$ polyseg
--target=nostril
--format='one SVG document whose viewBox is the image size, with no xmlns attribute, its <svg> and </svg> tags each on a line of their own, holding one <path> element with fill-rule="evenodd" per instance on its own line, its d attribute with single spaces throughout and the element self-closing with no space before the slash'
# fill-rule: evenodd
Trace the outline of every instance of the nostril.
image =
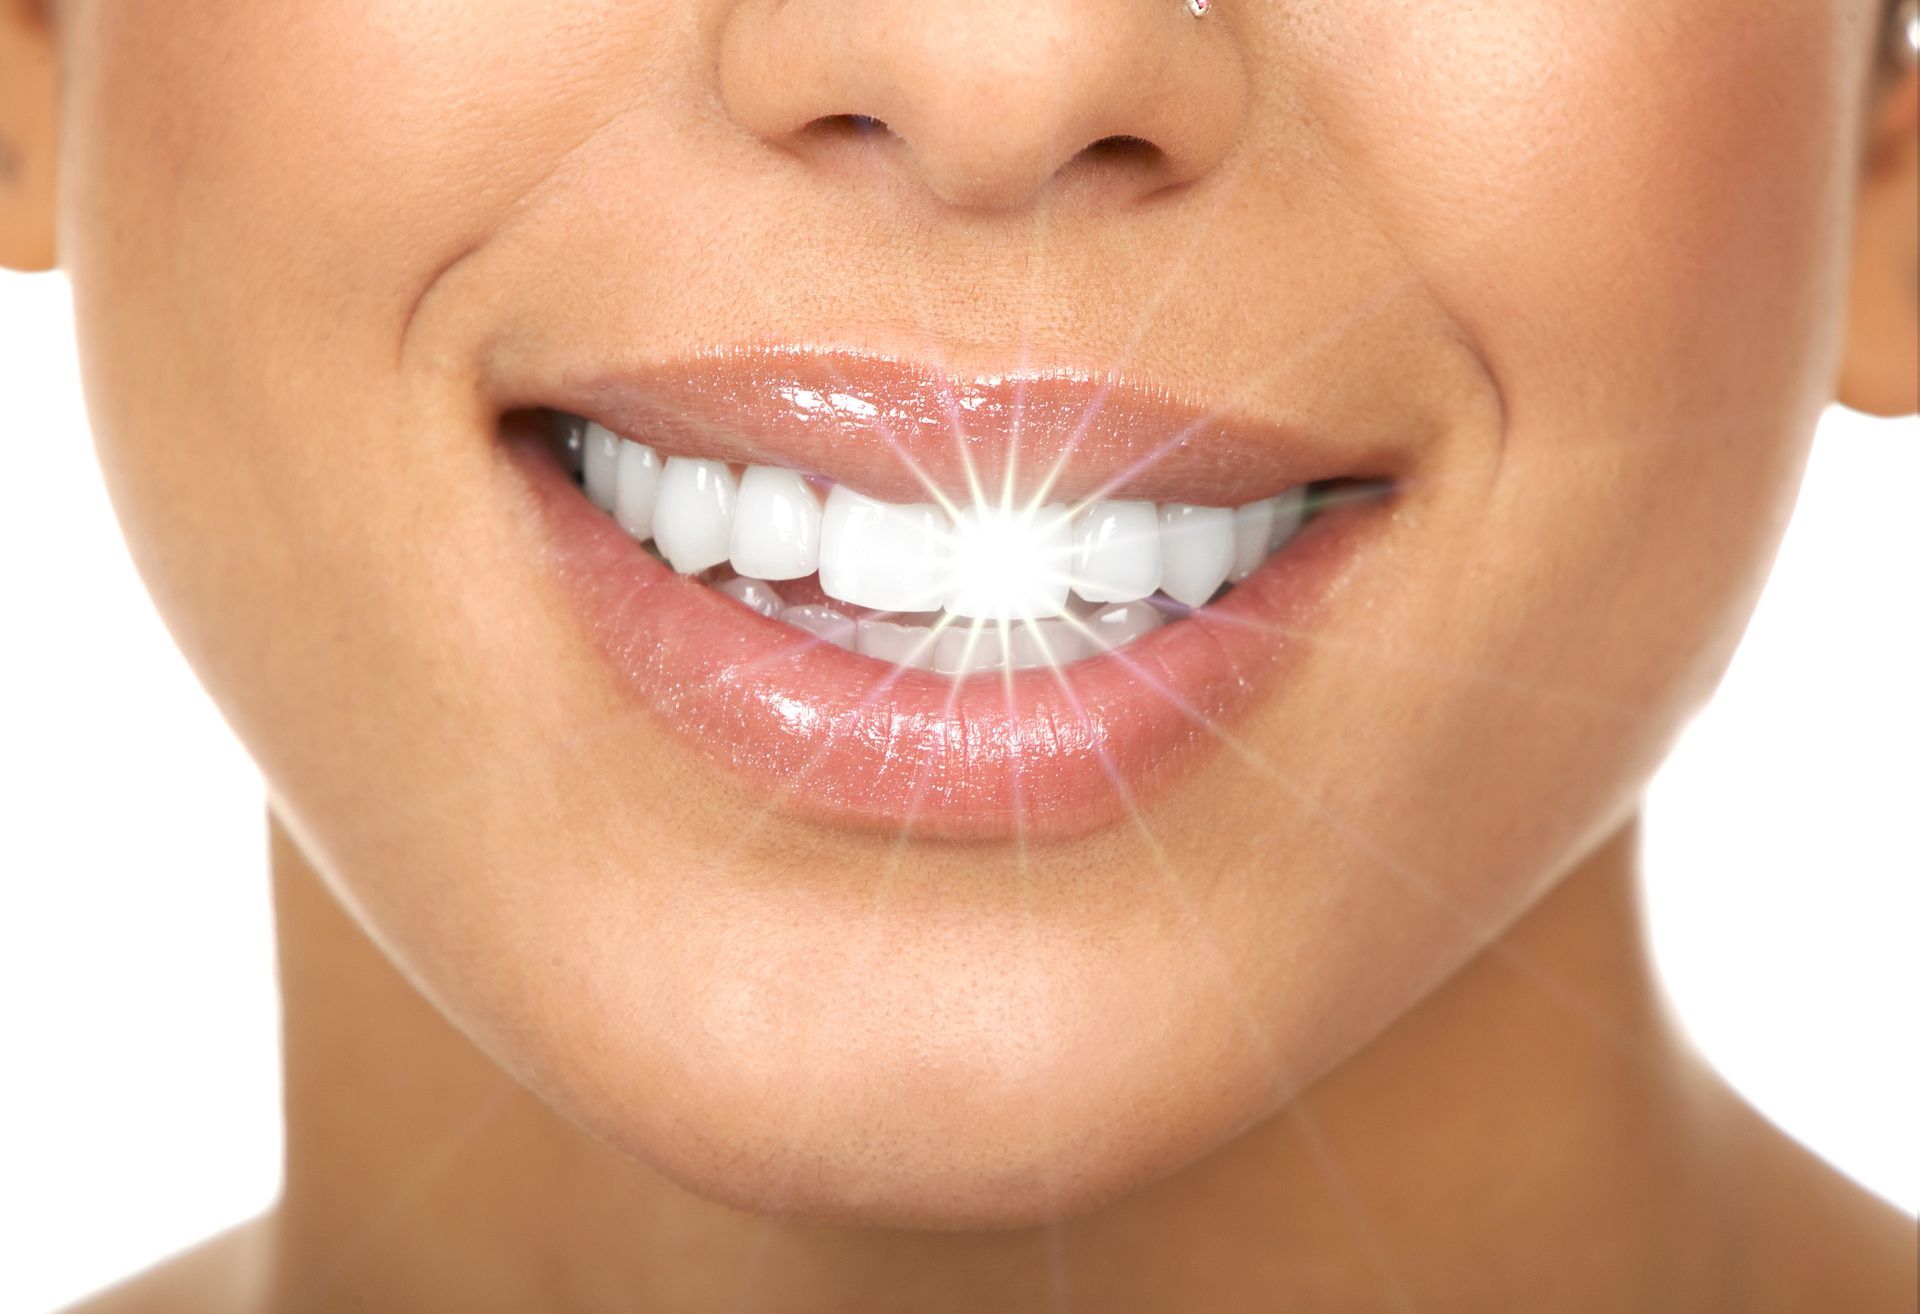
<svg viewBox="0 0 1920 1314">
<path fill-rule="evenodd" d="M 1140 137 L 1128 135 L 1111 135 L 1097 140 L 1084 147 L 1081 154 L 1091 162 L 1121 164 L 1129 163 L 1150 165 L 1158 163 L 1163 156 L 1161 149 L 1153 143 Z"/>
<path fill-rule="evenodd" d="M 851 113 L 818 115 L 784 138 L 783 148 L 836 172 L 855 171 L 889 161 L 895 162 L 904 153 L 905 143 L 884 120 L 870 115 Z"/>
<path fill-rule="evenodd" d="M 1130 194 L 1142 197 L 1157 193 L 1171 178 L 1171 161 L 1166 151 L 1150 140 L 1130 134 L 1114 134 L 1088 143 L 1068 161 L 1062 172 L 1079 175 L 1084 182 L 1097 188 L 1117 189 L 1116 194 Z"/>
<path fill-rule="evenodd" d="M 816 118 L 807 125 L 807 131 L 818 135 L 858 137 L 889 133 L 887 122 L 864 114 L 836 114 Z"/>
</svg>

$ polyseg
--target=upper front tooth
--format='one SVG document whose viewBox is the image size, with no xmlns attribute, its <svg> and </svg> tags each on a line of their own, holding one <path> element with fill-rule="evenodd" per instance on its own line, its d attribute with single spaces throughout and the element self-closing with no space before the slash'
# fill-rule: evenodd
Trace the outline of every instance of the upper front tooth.
<svg viewBox="0 0 1920 1314">
<path fill-rule="evenodd" d="M 668 458 L 661 474 L 653 524 L 655 545 L 674 570 L 684 574 L 695 573 L 727 561 L 737 490 L 734 476 L 723 462 L 675 456 Z"/>
<path fill-rule="evenodd" d="M 643 542 L 652 536 L 654 515 L 662 467 L 660 459 L 653 449 L 624 439 L 620 443 L 616 471 L 616 491 L 613 508 L 615 519 L 632 537 Z"/>
<path fill-rule="evenodd" d="M 822 519 L 819 554 L 820 586 L 827 595 L 850 603 L 886 611 L 930 611 L 941 607 L 947 589 L 945 547 L 947 528 L 944 516 L 932 504 L 897 505 L 865 497 L 844 485 L 835 485 L 828 497 Z"/>
<path fill-rule="evenodd" d="M 1073 590 L 1088 601 L 1117 602 L 1145 598 L 1161 586 L 1161 550 L 1157 511 L 1153 503 L 1133 501 L 1095 501 L 1078 516 L 1074 531 Z"/>
<path fill-rule="evenodd" d="M 976 504 L 961 509 L 952 533 L 952 589 L 944 607 L 950 614 L 970 618 L 1002 620 L 1056 616 L 1064 610 L 1069 589 L 1073 555 L 1073 528 L 1066 508 L 1057 504 L 1014 510 Z"/>
<path fill-rule="evenodd" d="M 796 471 L 755 465 L 747 468 L 740 480 L 730 548 L 732 567 L 741 574 L 768 580 L 798 579 L 813 573 L 819 568 L 822 510 L 818 496 L 804 478 Z"/>
<path fill-rule="evenodd" d="M 611 511 L 615 504 L 617 481 L 616 473 L 620 439 L 604 426 L 589 422 L 585 428 L 583 463 L 583 481 L 588 498 L 603 511 Z"/>
<path fill-rule="evenodd" d="M 1231 509 L 1167 503 L 1161 509 L 1162 592 L 1192 608 L 1204 604 L 1227 578 L 1235 554 L 1234 513 Z"/>
</svg>

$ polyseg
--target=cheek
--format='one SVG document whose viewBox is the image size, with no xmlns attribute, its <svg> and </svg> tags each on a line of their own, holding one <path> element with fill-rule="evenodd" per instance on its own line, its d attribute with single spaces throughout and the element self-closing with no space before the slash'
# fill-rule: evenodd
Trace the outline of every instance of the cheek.
<svg viewBox="0 0 1920 1314">
<path fill-rule="evenodd" d="M 99 3 L 77 10 L 68 30 L 67 249 L 87 325 L 102 325 L 92 357 L 119 370 L 142 358 L 205 363 L 195 389 L 246 382 L 232 415 L 256 405 L 265 373 L 286 414 L 329 406 L 329 390 L 402 382 L 398 347 L 422 293 L 435 277 L 498 228 L 611 115 L 646 113 L 649 99 L 685 98 L 698 67 L 646 12 L 629 5 L 542 0 L 502 8 L 442 0 L 328 0 L 274 7 L 233 0 L 181 0 L 160 19 L 141 7 Z M 94 394 L 112 400 L 167 381 L 145 377 L 108 380 Z M 215 399 L 196 391 L 192 404 L 205 413 Z M 662 21 L 682 12 L 651 6 Z"/>
<path fill-rule="evenodd" d="M 1514 625 L 1487 612 L 1489 598 L 1513 618 L 1551 627 L 1590 647 L 1602 618 L 1636 655 L 1589 676 L 1609 691 L 1670 706 L 1718 670 L 1746 614 L 1785 518 L 1814 419 L 1831 394 L 1847 234 L 1852 135 L 1866 24 L 1841 22 L 1839 0 L 1638 0 L 1604 6 L 1560 0 L 1494 0 L 1471 6 L 1370 5 L 1310 32 L 1315 95 L 1341 167 L 1424 284 L 1472 342 L 1502 394 L 1503 433 L 1460 541 L 1484 547 L 1463 569 L 1479 582 L 1461 604 L 1488 626 Z M 1583 661 L 1541 637 L 1510 634 L 1540 664 Z"/>
<path fill-rule="evenodd" d="M 684 97 L 694 61 L 666 62 L 685 40 L 666 40 L 634 5 L 557 0 L 488 7 L 457 0 L 317 0 L 283 7 L 238 0 L 181 0 L 165 10 L 106 2 L 77 5 L 64 23 L 63 258 L 72 275 L 90 403 L 104 471 L 134 554 L 176 637 L 233 714 L 288 703 L 272 674 L 314 665 L 312 635 L 381 628 L 405 640 L 437 599 L 416 595 L 429 570 L 395 573 L 395 544 L 373 541 L 368 528 L 418 524 L 423 497 L 484 477 L 466 382 L 438 363 L 402 359 L 402 340 L 427 284 L 498 225 L 607 115 L 612 74 L 624 113 L 650 97 Z M 343 579 L 392 585 L 346 596 Z"/>
<path fill-rule="evenodd" d="M 632 113 L 650 98 L 686 95 L 665 52 L 684 48 L 627 6 L 544 0 L 502 8 L 423 0 L 322 1 L 290 7 L 258 6 L 232 0 L 182 0 L 161 21 L 131 6 L 94 5 L 72 31 L 73 101 L 103 114 L 94 147 L 113 156 L 115 186 L 183 236 L 237 254 L 282 263 L 301 288 L 396 298 L 503 219 L 505 211 L 613 111 Z"/>
<path fill-rule="evenodd" d="M 1762 0 L 1640 0 L 1605 6 L 1558 0 L 1497 0 L 1468 7 L 1374 5 L 1324 35 L 1331 48 L 1316 68 L 1360 71 L 1362 82 L 1332 78 L 1322 88 L 1337 149 L 1422 274 L 1479 341 L 1515 406 L 1565 398 L 1566 386 L 1631 369 L 1642 393 L 1678 385 L 1676 363 L 1686 362 L 1686 391 L 1763 388 L 1783 382 L 1754 373 L 1761 364 L 1794 358 L 1790 383 L 1804 387 L 1807 339 L 1825 330 L 1842 234 L 1849 152 L 1837 148 L 1835 125 L 1849 119 L 1862 44 L 1829 4 Z"/>
</svg>

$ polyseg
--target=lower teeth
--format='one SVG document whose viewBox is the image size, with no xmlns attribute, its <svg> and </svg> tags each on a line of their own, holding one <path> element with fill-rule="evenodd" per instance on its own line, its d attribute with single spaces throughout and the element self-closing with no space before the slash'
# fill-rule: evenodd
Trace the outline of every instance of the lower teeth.
<svg viewBox="0 0 1920 1314">
<path fill-rule="evenodd" d="M 894 665 L 955 676 L 983 671 L 1061 666 L 1123 646 L 1173 620 L 1188 610 L 1165 597 L 1095 605 L 1075 598 L 1060 616 L 1039 619 L 975 620 L 938 613 L 901 613 L 877 611 L 840 604 L 820 594 L 816 577 L 776 585 L 718 569 L 695 579 L 763 617 L 778 620 L 835 646 Z M 820 600 L 787 602 L 781 595 L 782 587 L 793 597 Z M 646 549 L 659 560 L 659 553 L 649 544 Z"/>
</svg>

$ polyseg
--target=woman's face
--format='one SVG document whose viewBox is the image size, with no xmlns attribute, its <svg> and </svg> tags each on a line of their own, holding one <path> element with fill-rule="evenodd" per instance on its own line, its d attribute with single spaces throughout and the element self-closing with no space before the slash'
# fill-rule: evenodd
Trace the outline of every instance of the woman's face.
<svg viewBox="0 0 1920 1314">
<path fill-rule="evenodd" d="M 575 1121 L 694 1189 L 743 1206 L 879 1223 L 994 1226 L 1089 1208 L 1214 1149 L 1374 1037 L 1629 817 L 1642 782 L 1727 661 L 1783 527 L 1815 416 L 1832 395 L 1877 0 L 1489 0 L 1469 5 L 1221 0 L 1198 22 L 1179 0 L 644 1 L 218 0 L 151 6 L 72 1 L 57 13 L 62 76 L 59 248 L 76 290 L 85 371 L 103 464 L 138 561 L 173 632 L 265 771 L 277 810 L 344 903 L 410 978 L 497 1060 Z M 969 500 L 955 451 L 1032 498 L 1053 465 L 1066 504 L 1109 484 L 1155 502 L 1236 506 L 1306 481 L 1370 480 L 1376 491 L 1317 518 L 1220 606 L 1067 671 L 949 678 L 816 647 L 646 555 L 521 432 L 538 407 L 590 415 L 680 458 L 754 456 L 904 503 L 903 449 L 944 498 Z"/>
</svg>

